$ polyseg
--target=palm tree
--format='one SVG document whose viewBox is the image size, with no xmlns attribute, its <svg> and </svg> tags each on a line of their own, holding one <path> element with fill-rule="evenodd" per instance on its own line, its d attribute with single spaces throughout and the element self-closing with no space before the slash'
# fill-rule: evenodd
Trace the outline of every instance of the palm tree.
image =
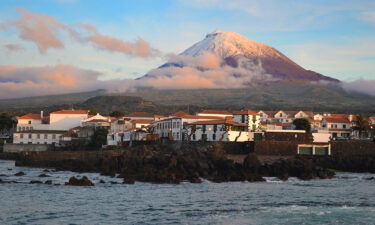
<svg viewBox="0 0 375 225">
<path fill-rule="evenodd" d="M 362 136 L 363 132 L 367 132 L 370 128 L 370 123 L 369 119 L 364 116 L 365 115 L 359 114 L 356 116 L 355 125 L 353 128 L 354 130 L 358 130 L 360 139 Z"/>
</svg>

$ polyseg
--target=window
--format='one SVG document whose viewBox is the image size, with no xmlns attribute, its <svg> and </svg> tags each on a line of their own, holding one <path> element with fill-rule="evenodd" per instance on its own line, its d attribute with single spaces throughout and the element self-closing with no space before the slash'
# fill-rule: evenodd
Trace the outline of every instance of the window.
<svg viewBox="0 0 375 225">
<path fill-rule="evenodd" d="M 28 138 L 31 139 L 32 139 L 32 134 L 28 134 Z"/>
<path fill-rule="evenodd" d="M 346 124 L 343 124 L 343 128 L 346 129 Z"/>
<path fill-rule="evenodd" d="M 22 127 L 22 131 L 25 131 L 25 127 Z"/>
<path fill-rule="evenodd" d="M 181 123 L 177 122 L 177 128 L 180 128 L 180 124 Z"/>
<path fill-rule="evenodd" d="M 25 137 L 24 136 L 21 132 L 20 137 L 21 139 Z"/>
<path fill-rule="evenodd" d="M 53 134 L 52 137 L 52 139 L 56 139 L 56 134 Z"/>
<path fill-rule="evenodd" d="M 203 134 L 206 130 L 206 125 L 203 125 L 202 130 L 203 130 Z"/>
<path fill-rule="evenodd" d="M 217 130 L 217 125 L 215 124 L 213 128 L 214 132 L 218 131 Z"/>
<path fill-rule="evenodd" d="M 29 130 L 29 127 L 26 127 L 26 130 Z"/>
<path fill-rule="evenodd" d="M 195 140 L 196 138 L 195 134 L 193 134 L 192 139 Z"/>
<path fill-rule="evenodd" d="M 212 140 L 216 140 L 216 135 L 215 132 L 212 136 Z"/>
<path fill-rule="evenodd" d="M 37 134 L 37 139 L 40 139 L 40 134 Z"/>
<path fill-rule="evenodd" d="M 48 139 L 48 134 L 44 134 L 44 139 Z"/>
<path fill-rule="evenodd" d="M 177 132 L 176 135 L 176 136 L 179 141 L 180 137 L 179 132 Z"/>
<path fill-rule="evenodd" d="M 28 124 L 31 124 L 31 121 L 28 121 Z"/>
<path fill-rule="evenodd" d="M 241 123 L 245 123 L 245 115 L 241 115 Z"/>
<path fill-rule="evenodd" d="M 281 113 L 280 112 L 279 117 L 282 117 L 283 114 Z"/>
</svg>

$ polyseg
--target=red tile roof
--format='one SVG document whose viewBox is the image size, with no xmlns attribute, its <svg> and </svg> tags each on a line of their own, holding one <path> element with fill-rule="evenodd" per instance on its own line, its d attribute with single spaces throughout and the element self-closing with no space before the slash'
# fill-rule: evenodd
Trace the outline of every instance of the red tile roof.
<svg viewBox="0 0 375 225">
<path fill-rule="evenodd" d="M 37 120 L 41 120 L 41 115 L 39 114 L 34 114 L 28 113 L 30 114 L 26 114 L 22 116 L 16 118 L 19 119 L 26 119 Z"/>
<path fill-rule="evenodd" d="M 251 110 L 241 110 L 239 111 L 234 111 L 233 114 L 236 115 L 258 115 L 258 112 Z"/>
<path fill-rule="evenodd" d="M 218 120 L 214 120 L 204 121 L 199 121 L 191 123 L 189 124 L 194 125 L 207 125 L 224 124 L 229 125 L 240 126 L 247 127 L 247 125 L 246 124 L 242 124 L 238 123 L 235 122 L 230 119 L 222 119 Z"/>
<path fill-rule="evenodd" d="M 53 112 L 50 114 L 86 114 L 84 115 L 88 114 L 88 110 L 60 110 L 58 111 Z"/>
<path fill-rule="evenodd" d="M 141 119 L 134 119 L 130 121 L 131 123 L 136 124 L 150 124 L 154 121 L 153 120 Z"/>
<path fill-rule="evenodd" d="M 90 123 L 93 122 L 91 123 L 102 122 L 108 122 L 108 120 L 102 119 L 94 119 L 84 122 L 86 123 Z"/>
<path fill-rule="evenodd" d="M 188 115 L 181 116 L 178 118 L 191 119 L 206 119 L 211 120 L 211 119 L 213 120 L 218 119 L 222 119 L 222 117 L 212 116 L 204 116 L 192 115 L 186 114 Z"/>
<path fill-rule="evenodd" d="M 349 119 L 340 117 L 324 117 L 323 119 L 327 121 L 327 123 L 350 123 Z"/>
<path fill-rule="evenodd" d="M 232 115 L 232 113 L 228 111 L 224 110 L 204 110 L 201 112 L 199 113 L 206 114 L 221 114 L 228 115 Z"/>
<path fill-rule="evenodd" d="M 34 133 L 39 134 L 37 133 L 44 134 L 62 134 L 67 132 L 68 131 L 56 130 L 29 130 L 25 131 L 18 131 L 14 133 Z"/>
</svg>

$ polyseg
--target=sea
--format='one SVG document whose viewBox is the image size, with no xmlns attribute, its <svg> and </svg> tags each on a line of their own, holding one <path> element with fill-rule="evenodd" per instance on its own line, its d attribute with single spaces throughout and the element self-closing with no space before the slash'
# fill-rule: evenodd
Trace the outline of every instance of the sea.
<svg viewBox="0 0 375 225">
<path fill-rule="evenodd" d="M 15 167 L 14 161 L 0 160 L 0 178 L 4 181 L 16 181 L 20 183 L 0 183 L 0 224 L 163 224 L 271 224 L 351 224 L 375 224 L 375 174 L 338 173 L 333 179 L 303 181 L 293 177 L 284 182 L 272 177 L 267 177 L 265 182 L 239 182 L 215 183 L 205 180 L 199 184 L 193 184 L 186 182 L 177 185 L 167 184 L 156 184 L 137 182 L 132 185 L 122 184 L 122 179 L 103 176 L 96 173 L 79 173 L 39 168 Z M 81 177 L 86 176 L 96 184 L 92 187 L 64 186 L 71 176 Z M 32 179 L 41 181 L 52 180 L 53 185 L 41 184 L 28 184 Z M 22 171 L 27 175 L 21 176 L 14 176 L 14 174 Z M 45 174 L 50 177 L 39 177 L 40 174 Z M 99 183 L 100 179 L 107 183 Z M 116 181 L 120 184 L 111 184 Z"/>
</svg>

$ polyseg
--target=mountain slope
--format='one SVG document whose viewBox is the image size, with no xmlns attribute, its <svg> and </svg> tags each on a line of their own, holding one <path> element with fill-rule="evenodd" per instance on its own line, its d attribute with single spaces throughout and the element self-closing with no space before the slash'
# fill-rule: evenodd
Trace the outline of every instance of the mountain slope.
<svg viewBox="0 0 375 225">
<path fill-rule="evenodd" d="M 217 30 L 207 35 L 202 41 L 195 44 L 181 53 L 177 59 L 172 59 L 155 70 L 149 72 L 144 78 L 172 77 L 176 76 L 176 71 L 170 72 L 162 72 L 167 68 L 177 68 L 192 67 L 200 71 L 213 69 L 205 67 L 207 60 L 204 56 L 210 53 L 221 60 L 220 68 L 215 68 L 215 72 L 222 70 L 228 71 L 228 77 L 242 77 L 248 74 L 238 74 L 238 68 L 249 71 L 251 74 L 252 81 L 257 80 L 299 82 L 324 81 L 338 83 L 339 80 L 311 71 L 305 69 L 294 62 L 277 50 L 267 45 L 249 40 L 240 34 L 232 32 L 225 32 Z M 271 75 L 273 79 L 264 79 L 267 75 Z M 232 68 L 232 74 L 227 68 Z M 238 82 L 243 82 L 243 79 L 238 79 Z M 199 63 L 199 60 L 204 61 Z M 195 63 L 192 65 L 192 60 Z"/>
</svg>

